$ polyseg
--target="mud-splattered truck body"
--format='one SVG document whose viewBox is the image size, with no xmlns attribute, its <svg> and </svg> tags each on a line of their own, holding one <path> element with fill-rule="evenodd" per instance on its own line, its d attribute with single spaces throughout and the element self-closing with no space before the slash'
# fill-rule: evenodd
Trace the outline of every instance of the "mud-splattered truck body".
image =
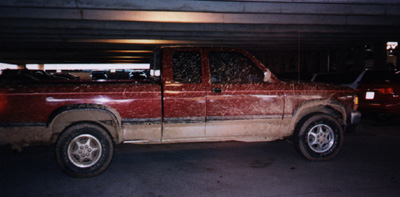
<svg viewBox="0 0 400 197">
<path fill-rule="evenodd" d="M 361 115 L 356 110 L 356 98 L 353 90 L 348 88 L 328 85 L 283 82 L 276 78 L 268 69 L 249 53 L 239 49 L 221 48 L 173 47 L 162 47 L 155 51 L 151 66 L 154 71 L 160 70 L 160 75 L 142 81 L 128 80 L 91 81 L 81 82 L 69 81 L 24 83 L 20 84 L 1 84 L 0 89 L 0 142 L 21 146 L 48 143 L 56 143 L 56 158 L 61 169 L 69 175 L 83 177 L 96 175 L 104 171 L 110 162 L 114 151 L 114 144 L 125 143 L 167 143 L 217 141 L 228 141 L 232 140 L 250 142 L 269 141 L 292 136 L 297 150 L 307 159 L 315 161 L 330 159 L 338 153 L 343 141 L 343 133 L 347 128 L 356 126 Z"/>
</svg>

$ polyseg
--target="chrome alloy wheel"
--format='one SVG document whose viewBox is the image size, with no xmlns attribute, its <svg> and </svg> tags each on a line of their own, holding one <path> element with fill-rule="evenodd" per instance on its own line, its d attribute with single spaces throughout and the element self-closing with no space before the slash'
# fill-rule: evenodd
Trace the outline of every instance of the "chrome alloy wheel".
<svg viewBox="0 0 400 197">
<path fill-rule="evenodd" d="M 97 138 L 92 135 L 88 134 L 84 134 L 76 136 L 70 143 L 69 143 L 67 151 L 68 151 L 68 157 L 71 162 L 76 166 L 82 168 L 87 168 L 92 166 L 97 163 L 101 156 L 102 152 L 102 147 L 100 142 Z"/>
<path fill-rule="evenodd" d="M 307 139 L 308 145 L 312 151 L 319 153 L 323 153 L 329 150 L 333 145 L 335 140 L 334 133 L 332 129 L 332 128 L 325 124 L 319 124 L 312 127 L 307 134 Z"/>
</svg>

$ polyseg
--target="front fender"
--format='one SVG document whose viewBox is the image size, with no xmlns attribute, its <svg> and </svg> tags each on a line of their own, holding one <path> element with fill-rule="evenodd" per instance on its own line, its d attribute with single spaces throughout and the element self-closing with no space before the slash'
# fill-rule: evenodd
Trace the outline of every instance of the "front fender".
<svg viewBox="0 0 400 197">
<path fill-rule="evenodd" d="M 327 99 L 323 100 L 314 100 L 308 101 L 303 103 L 297 107 L 293 114 L 293 125 L 291 126 L 292 130 L 293 130 L 302 119 L 312 114 L 318 113 L 322 113 L 330 115 L 334 118 L 337 119 L 342 126 L 346 125 L 347 115 L 346 111 L 345 106 L 338 101 Z"/>
</svg>

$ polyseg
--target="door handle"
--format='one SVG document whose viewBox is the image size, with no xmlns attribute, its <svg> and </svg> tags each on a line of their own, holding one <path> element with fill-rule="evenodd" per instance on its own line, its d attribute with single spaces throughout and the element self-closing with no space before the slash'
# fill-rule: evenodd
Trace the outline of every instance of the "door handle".
<svg viewBox="0 0 400 197">
<path fill-rule="evenodd" d="M 222 92 L 221 88 L 212 88 L 212 92 L 215 93 L 222 93 Z"/>
</svg>

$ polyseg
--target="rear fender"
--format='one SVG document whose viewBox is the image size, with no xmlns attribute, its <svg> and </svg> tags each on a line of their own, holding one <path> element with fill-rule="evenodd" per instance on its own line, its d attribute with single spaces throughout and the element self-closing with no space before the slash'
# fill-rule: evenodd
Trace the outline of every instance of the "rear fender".
<svg viewBox="0 0 400 197">
<path fill-rule="evenodd" d="M 92 122 L 97 124 L 101 126 L 109 132 L 113 139 L 117 143 L 121 143 L 122 139 L 121 117 L 116 110 L 107 106 L 100 105 L 86 104 L 82 104 L 78 105 L 71 105 L 62 107 L 53 112 L 48 121 L 47 126 L 53 135 L 52 142 L 56 141 L 57 137 L 64 129 L 73 124 L 79 122 Z"/>
</svg>

